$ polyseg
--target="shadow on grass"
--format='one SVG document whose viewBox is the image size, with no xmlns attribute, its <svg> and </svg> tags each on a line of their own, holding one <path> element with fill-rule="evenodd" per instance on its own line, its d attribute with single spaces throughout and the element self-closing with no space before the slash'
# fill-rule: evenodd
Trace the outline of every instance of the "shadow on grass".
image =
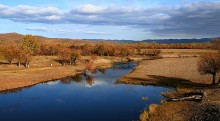
<svg viewBox="0 0 220 121">
<path fill-rule="evenodd" d="M 64 63 L 64 61 L 56 59 L 51 59 L 54 61 L 60 64 Z"/>
<path fill-rule="evenodd" d="M 185 79 L 180 78 L 170 77 L 154 75 L 148 75 L 149 79 L 137 78 L 129 78 L 125 77 L 121 80 L 119 80 L 115 83 L 118 84 L 122 83 L 125 84 L 130 84 L 147 85 L 160 86 L 176 88 L 178 87 L 183 88 L 199 88 L 197 89 L 202 88 L 219 88 L 220 86 L 216 85 L 206 84 L 193 82 Z M 123 81 L 124 80 L 126 81 Z"/>
<path fill-rule="evenodd" d="M 7 62 L 0 62 L 0 64 L 5 65 L 9 65 L 9 63 Z"/>
</svg>

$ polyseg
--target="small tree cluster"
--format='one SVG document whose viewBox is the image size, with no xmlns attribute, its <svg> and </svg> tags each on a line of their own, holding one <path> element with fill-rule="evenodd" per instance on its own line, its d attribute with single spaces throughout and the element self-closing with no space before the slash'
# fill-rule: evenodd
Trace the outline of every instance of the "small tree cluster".
<svg viewBox="0 0 220 121">
<path fill-rule="evenodd" d="M 18 45 L 12 44 L 5 47 L 4 46 L 3 56 L 4 54 L 4 59 L 10 64 L 12 64 L 13 60 L 17 60 L 18 64 L 18 67 L 20 67 L 20 64 L 23 63 L 24 63 L 25 67 L 29 68 L 29 65 L 32 59 L 32 55 L 35 55 L 38 51 L 38 45 L 36 39 L 36 38 L 31 35 L 26 35 L 21 42 L 20 45 Z"/>
<path fill-rule="evenodd" d="M 44 55 L 53 56 L 58 54 L 58 50 L 59 46 L 58 44 L 46 43 L 44 45 L 43 43 L 40 47 L 39 55 L 40 53 L 40 55 Z"/>
<path fill-rule="evenodd" d="M 75 50 L 73 49 L 61 47 L 58 51 L 58 55 L 57 55 L 62 65 L 67 65 L 65 64 L 69 63 L 69 65 L 75 65 L 77 60 L 79 60 L 81 56 L 81 52 L 79 50 Z"/>
</svg>

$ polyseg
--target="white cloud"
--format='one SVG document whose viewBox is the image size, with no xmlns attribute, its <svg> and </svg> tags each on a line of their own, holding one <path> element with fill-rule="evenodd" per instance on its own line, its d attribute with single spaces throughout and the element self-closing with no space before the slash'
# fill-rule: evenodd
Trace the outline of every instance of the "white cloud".
<svg viewBox="0 0 220 121">
<path fill-rule="evenodd" d="M 30 30 L 39 31 L 50 31 L 52 30 L 44 27 L 27 27 L 26 30 Z"/>
<path fill-rule="evenodd" d="M 75 8 L 75 12 L 76 11 L 80 13 L 94 13 L 103 12 L 104 10 L 104 8 L 99 6 L 96 6 L 91 4 L 87 4 L 85 5 L 78 6 Z"/>
</svg>

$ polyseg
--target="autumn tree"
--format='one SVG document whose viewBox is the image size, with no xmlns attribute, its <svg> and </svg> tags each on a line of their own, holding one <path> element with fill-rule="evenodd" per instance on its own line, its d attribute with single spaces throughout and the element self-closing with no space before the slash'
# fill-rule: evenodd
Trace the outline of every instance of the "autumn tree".
<svg viewBox="0 0 220 121">
<path fill-rule="evenodd" d="M 93 46 L 89 44 L 86 44 L 81 46 L 82 54 L 82 55 L 87 56 L 92 54 L 94 50 L 94 47 Z"/>
<path fill-rule="evenodd" d="M 65 63 L 70 60 L 71 56 L 71 49 L 63 47 L 61 47 L 58 52 L 58 55 L 57 55 L 60 61 L 63 66 L 67 64 Z"/>
<path fill-rule="evenodd" d="M 33 55 L 37 54 L 39 47 L 37 43 L 37 41 L 35 37 L 31 35 L 25 35 L 25 36 L 21 42 L 21 47 L 23 58 L 25 65 L 25 67 L 29 68 L 29 66 L 32 56 Z"/>
<path fill-rule="evenodd" d="M 30 62 L 31 62 L 33 57 L 32 56 L 29 51 L 25 49 L 26 50 L 22 50 L 20 54 L 21 56 L 21 60 L 24 64 L 26 68 L 29 68 L 30 66 Z"/>
<path fill-rule="evenodd" d="M 140 42 L 136 47 L 137 52 L 140 56 L 141 53 L 141 49 L 142 49 Z"/>
<path fill-rule="evenodd" d="M 22 48 L 18 47 L 16 49 L 16 56 L 15 56 L 17 61 L 17 65 L 20 69 L 21 64 L 24 59 L 25 55 L 25 52 L 20 49 Z"/>
<path fill-rule="evenodd" d="M 126 46 L 124 46 L 126 45 L 122 46 L 118 49 L 120 49 L 120 56 L 124 57 L 130 55 L 131 53 L 130 49 Z"/>
<path fill-rule="evenodd" d="M 216 39 L 215 39 L 211 41 L 212 48 L 215 49 L 220 50 L 220 38 Z"/>
<path fill-rule="evenodd" d="M 33 55 L 37 54 L 37 53 L 39 49 L 38 43 L 37 42 L 36 37 L 35 37 L 31 35 L 25 35 L 25 36 L 21 42 L 21 46 L 22 50 L 26 50 L 29 54 Z"/>
<path fill-rule="evenodd" d="M 98 44 L 97 46 L 96 44 L 95 53 L 100 56 L 104 56 L 105 48 L 104 44 Z"/>
<path fill-rule="evenodd" d="M 40 45 L 39 54 L 42 55 L 49 55 L 50 56 L 57 55 L 58 51 L 58 45 L 51 43 L 45 43 Z"/>
<path fill-rule="evenodd" d="M 197 64 L 198 64 L 198 72 L 199 70 L 200 74 L 206 75 L 204 74 L 211 74 L 212 76 L 212 84 L 216 84 L 216 76 L 218 71 L 219 73 L 220 67 L 220 58 L 219 54 L 209 53 L 207 54 L 206 54 L 200 57 L 200 58 Z M 219 81 L 218 82 L 219 84 Z"/>
<path fill-rule="evenodd" d="M 12 62 L 16 57 L 16 47 L 17 49 L 16 45 L 11 44 L 11 45 L 6 46 L 3 51 L 4 58 L 7 62 L 8 61 L 9 64 L 12 64 Z"/>
<path fill-rule="evenodd" d="M 70 62 L 71 66 L 73 63 L 75 65 L 77 60 L 79 60 L 81 56 L 81 52 L 78 50 L 72 50 L 71 53 L 70 58 Z"/>
</svg>

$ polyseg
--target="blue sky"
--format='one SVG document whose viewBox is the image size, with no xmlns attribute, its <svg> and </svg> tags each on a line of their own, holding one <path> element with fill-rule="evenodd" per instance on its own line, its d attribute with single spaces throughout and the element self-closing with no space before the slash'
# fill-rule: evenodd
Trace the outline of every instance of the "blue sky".
<svg viewBox="0 0 220 121">
<path fill-rule="evenodd" d="M 49 37 L 71 38 L 82 39 L 130 39 L 135 40 L 169 38 L 192 38 L 215 37 L 220 37 L 220 13 L 219 15 L 220 7 L 220 1 L 216 0 L 0 0 L 0 33 L 4 33 L 15 32 L 23 34 L 28 34 L 39 35 Z"/>
</svg>

